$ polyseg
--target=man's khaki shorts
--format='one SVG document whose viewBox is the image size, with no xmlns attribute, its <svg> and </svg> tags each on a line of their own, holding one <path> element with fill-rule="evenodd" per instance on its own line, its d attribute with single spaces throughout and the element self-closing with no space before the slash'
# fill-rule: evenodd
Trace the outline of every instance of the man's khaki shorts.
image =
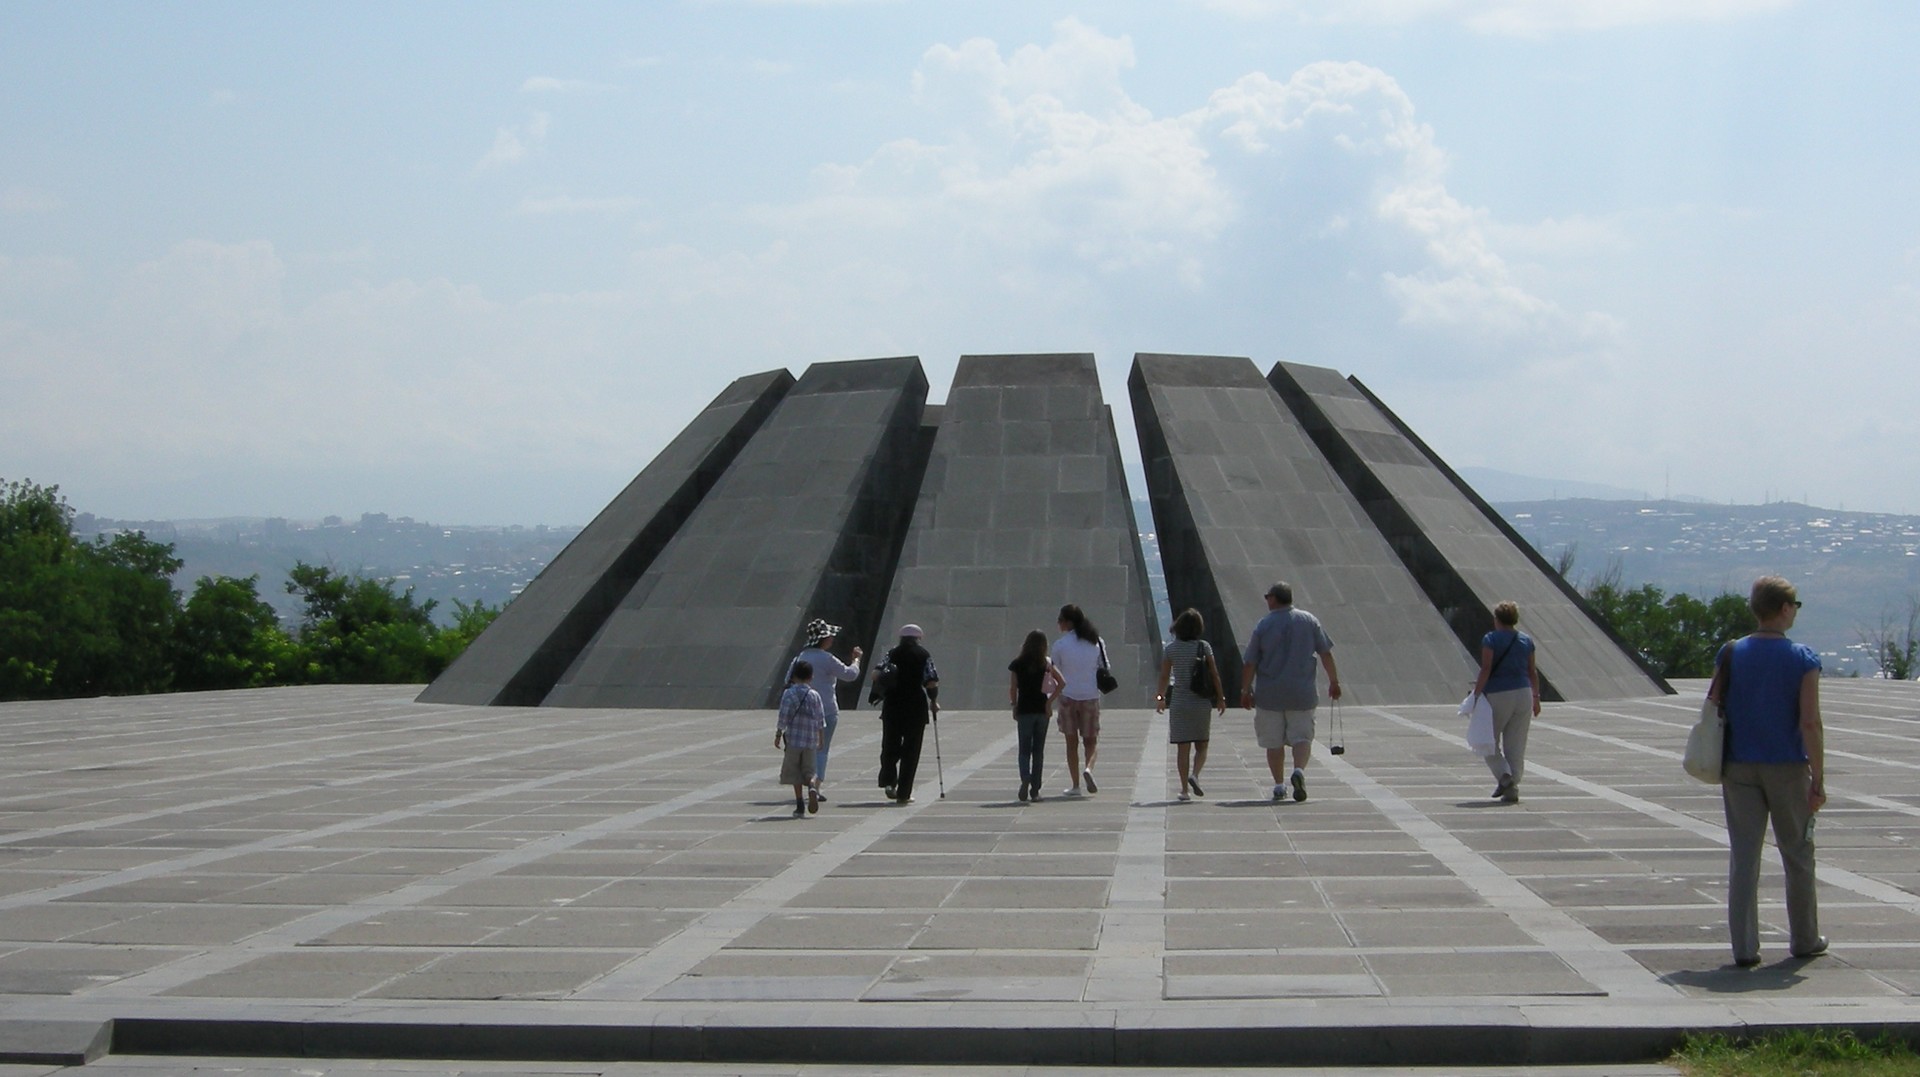
<svg viewBox="0 0 1920 1077">
<path fill-rule="evenodd" d="M 1315 709 L 1289 710 L 1257 708 L 1254 715 L 1254 724 L 1257 742 L 1261 748 L 1271 750 L 1311 742 L 1315 732 Z"/>
</svg>

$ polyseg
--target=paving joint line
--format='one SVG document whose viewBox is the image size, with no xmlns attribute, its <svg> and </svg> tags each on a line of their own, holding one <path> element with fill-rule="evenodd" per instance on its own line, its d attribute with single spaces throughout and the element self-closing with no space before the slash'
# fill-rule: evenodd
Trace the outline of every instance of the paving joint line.
<svg viewBox="0 0 1920 1077">
<path fill-rule="evenodd" d="M 825 844 L 778 873 L 714 908 L 638 956 L 566 996 L 573 1000 L 629 1000 L 646 998 L 688 973 L 751 928 L 782 909 L 784 903 L 825 878 L 856 855 L 869 849 L 877 838 L 891 832 L 935 803 L 938 797 L 891 810 L 883 809 L 828 840 Z M 1016 742 L 1017 734 L 1007 732 L 955 767 L 956 785 L 1002 755 Z"/>
<path fill-rule="evenodd" d="M 1557 953 L 1577 974 L 1611 996 L 1647 1000 L 1683 998 L 1679 989 L 1663 982 L 1623 950 L 1605 940 L 1524 885 L 1409 802 L 1345 760 L 1329 756 L 1327 768 L 1495 908 L 1504 913 L 1529 936 Z M 1397 716 L 1373 706 L 1369 711 L 1399 720 Z"/>
<path fill-rule="evenodd" d="M 1564 772 L 1548 766 L 1529 762 L 1528 770 L 1588 794 L 1611 802 L 1723 846 L 1729 844 L 1724 826 L 1706 822 L 1690 814 Z M 1920 897 L 1901 889 L 1843 868 L 1825 867 L 1816 871 L 1821 880 L 1843 887 L 1869 899 L 1920 916 Z M 1373 708 L 1379 715 L 1397 723 L 1465 748 L 1464 738 L 1382 709 Z"/>
</svg>

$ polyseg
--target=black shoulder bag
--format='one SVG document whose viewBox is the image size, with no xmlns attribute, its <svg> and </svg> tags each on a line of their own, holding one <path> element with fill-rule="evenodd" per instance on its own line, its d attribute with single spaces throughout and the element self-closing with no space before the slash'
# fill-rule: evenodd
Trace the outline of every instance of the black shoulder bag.
<svg viewBox="0 0 1920 1077">
<path fill-rule="evenodd" d="M 1219 687 L 1210 667 L 1209 660 L 1212 654 L 1209 644 L 1204 639 L 1198 641 L 1198 648 L 1187 686 L 1191 693 L 1210 702 L 1218 701 Z"/>
<path fill-rule="evenodd" d="M 1099 690 L 1102 694 L 1108 694 L 1117 689 L 1119 683 L 1110 668 L 1106 651 L 1104 645 L 1104 640 L 1100 640 L 1098 644 L 1100 657 L 1100 663 L 1096 671 L 1096 683 Z"/>
</svg>

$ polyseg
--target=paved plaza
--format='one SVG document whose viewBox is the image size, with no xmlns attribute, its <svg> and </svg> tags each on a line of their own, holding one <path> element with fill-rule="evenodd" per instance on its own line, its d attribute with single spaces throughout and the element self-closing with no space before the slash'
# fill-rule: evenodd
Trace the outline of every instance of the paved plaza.
<svg viewBox="0 0 1920 1077">
<path fill-rule="evenodd" d="M 1061 741 L 1050 740 L 1045 802 L 1017 802 L 1013 723 L 999 712 L 948 712 L 928 740 L 916 804 L 892 806 L 872 787 L 878 728 L 870 710 L 842 715 L 821 813 L 798 821 L 777 775 L 772 713 L 445 706 L 413 703 L 417 687 L 329 687 L 0 705 L 0 1060 L 18 1063 L 159 1054 L 506 1060 L 700 1060 L 742 1063 L 724 1072 L 803 1072 L 760 1063 L 1040 1065 L 1527 1065 L 1651 1061 L 1687 1031 L 1794 1024 L 1920 1029 L 1920 685 L 1831 679 L 1824 684 L 1831 804 L 1819 817 L 1820 911 L 1832 954 L 1807 962 L 1787 957 L 1777 862 L 1762 879 L 1763 967 L 1731 968 L 1724 924 L 1725 847 L 1717 790 L 1686 780 L 1677 762 L 1701 683 L 1674 697 L 1549 706 L 1533 728 L 1522 804 L 1500 805 L 1450 706 L 1345 705 L 1345 755 L 1317 748 L 1306 803 L 1275 802 L 1245 711 L 1217 718 L 1202 799 L 1179 804 L 1164 716 L 1116 708 L 1105 715 L 1095 796 L 1066 799 Z"/>
</svg>

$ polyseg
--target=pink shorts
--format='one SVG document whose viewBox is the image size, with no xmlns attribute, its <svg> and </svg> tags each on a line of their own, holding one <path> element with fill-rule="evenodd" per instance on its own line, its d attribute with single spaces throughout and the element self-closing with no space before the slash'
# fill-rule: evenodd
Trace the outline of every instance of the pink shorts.
<svg viewBox="0 0 1920 1077">
<path fill-rule="evenodd" d="M 1075 700 L 1060 696 L 1057 700 L 1057 725 L 1062 733 L 1089 742 L 1096 741 L 1099 733 L 1100 702 L 1098 698 L 1086 700 Z"/>
</svg>

